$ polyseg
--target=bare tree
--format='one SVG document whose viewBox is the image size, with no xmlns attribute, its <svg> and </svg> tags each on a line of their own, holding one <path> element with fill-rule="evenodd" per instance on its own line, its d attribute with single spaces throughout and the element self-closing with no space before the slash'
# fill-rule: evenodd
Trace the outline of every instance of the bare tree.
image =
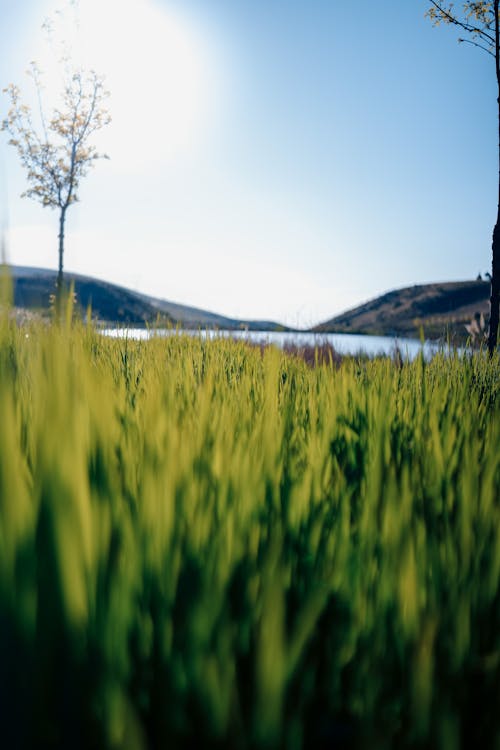
<svg viewBox="0 0 500 750">
<path fill-rule="evenodd" d="M 80 69 L 73 69 L 66 59 L 63 64 L 65 72 L 60 106 L 53 109 L 49 118 L 46 117 L 42 103 L 43 93 L 40 71 L 35 63 L 31 63 L 28 73 L 34 82 L 39 104 L 38 122 L 35 126 L 32 108 L 22 101 L 20 89 L 11 83 L 4 91 L 10 97 L 10 108 L 1 128 L 10 134 L 9 144 L 16 148 L 22 165 L 27 171 L 28 188 L 22 197 L 32 198 L 49 207 L 59 209 L 57 297 L 59 301 L 63 287 L 64 242 L 66 214 L 69 207 L 77 201 L 80 182 L 97 159 L 108 158 L 88 142 L 93 134 L 110 122 L 110 117 L 103 105 L 109 94 L 104 87 L 103 79 L 93 71 L 87 73 Z"/>
<path fill-rule="evenodd" d="M 493 231 L 492 250 L 492 263 L 490 309 L 490 317 L 488 337 L 488 349 L 491 356 L 496 349 L 498 337 L 500 294 L 500 47 L 499 8 L 500 0 L 468 0 L 462 3 L 461 10 L 455 8 L 453 3 L 442 0 L 428 0 L 431 4 L 427 14 L 430 19 L 435 25 L 444 24 L 456 27 L 466 37 L 460 37 L 458 42 L 470 44 L 489 55 L 493 58 L 495 67 L 497 88 L 498 152 L 499 173 L 498 188 L 498 203 L 496 223 Z"/>
</svg>

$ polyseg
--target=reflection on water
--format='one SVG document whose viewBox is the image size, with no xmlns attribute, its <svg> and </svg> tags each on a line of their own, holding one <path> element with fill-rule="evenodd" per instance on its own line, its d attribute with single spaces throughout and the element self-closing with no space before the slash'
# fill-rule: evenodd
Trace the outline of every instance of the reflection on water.
<svg viewBox="0 0 500 750">
<path fill-rule="evenodd" d="M 145 340 L 154 336 L 188 335 L 211 339 L 229 337 L 240 340 L 244 340 L 257 344 L 272 344 L 280 347 L 291 346 L 319 346 L 326 343 L 331 345 L 340 354 L 349 355 L 364 354 L 369 356 L 384 355 L 393 355 L 397 348 L 403 358 L 411 360 L 415 358 L 423 348 L 424 356 L 428 358 L 445 347 L 435 342 L 426 342 L 422 345 L 420 341 L 416 339 L 363 335 L 327 333 L 249 331 L 234 331 L 203 329 L 197 330 L 165 329 L 116 328 L 103 330 L 104 334 L 113 337 L 126 337 L 138 340 Z"/>
</svg>

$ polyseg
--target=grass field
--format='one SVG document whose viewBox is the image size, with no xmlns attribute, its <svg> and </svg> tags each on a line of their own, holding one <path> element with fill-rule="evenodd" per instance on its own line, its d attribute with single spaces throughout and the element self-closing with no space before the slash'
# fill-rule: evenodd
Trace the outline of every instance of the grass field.
<svg viewBox="0 0 500 750">
<path fill-rule="evenodd" d="M 389 360 L 309 364 L 272 348 L 262 350 L 227 340 L 209 342 L 177 336 L 141 342 L 105 339 L 90 328 L 66 325 L 17 328 L 5 319 L 0 325 L 0 743 L 6 748 L 323 748 L 500 748 L 500 364 L 481 355 L 396 365 Z"/>
</svg>

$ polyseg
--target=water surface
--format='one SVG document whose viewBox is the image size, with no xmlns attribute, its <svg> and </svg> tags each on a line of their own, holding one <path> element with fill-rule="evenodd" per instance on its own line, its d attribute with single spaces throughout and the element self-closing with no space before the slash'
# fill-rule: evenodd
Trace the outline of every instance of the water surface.
<svg viewBox="0 0 500 750">
<path fill-rule="evenodd" d="M 423 350 L 426 359 L 442 349 L 444 345 L 428 341 L 423 344 L 418 339 L 363 335 L 332 333 L 289 332 L 237 331 L 204 329 L 196 330 L 172 329 L 107 328 L 104 333 L 112 337 L 126 337 L 138 340 L 145 340 L 155 336 L 189 335 L 209 339 L 232 337 L 238 340 L 244 340 L 257 344 L 272 344 L 282 348 L 288 346 L 320 346 L 326 343 L 330 344 L 338 353 L 345 355 L 365 354 L 369 356 L 386 355 L 393 356 L 398 349 L 404 359 L 412 360 Z"/>
</svg>

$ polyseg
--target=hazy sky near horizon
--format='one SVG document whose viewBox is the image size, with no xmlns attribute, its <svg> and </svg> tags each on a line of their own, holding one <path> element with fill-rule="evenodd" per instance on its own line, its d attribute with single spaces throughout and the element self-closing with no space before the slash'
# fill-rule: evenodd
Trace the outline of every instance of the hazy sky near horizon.
<svg viewBox="0 0 500 750">
<path fill-rule="evenodd" d="M 87 65 L 107 75 L 113 124 L 99 137 L 99 144 L 112 158 L 98 163 L 81 185 L 81 201 L 68 211 L 65 269 L 99 277 L 160 297 L 241 318 L 274 319 L 292 325 L 309 326 L 387 290 L 416 283 L 473 278 L 490 269 L 491 234 L 496 212 L 497 179 L 494 65 L 492 59 L 473 47 L 458 44 L 452 29 L 434 29 L 424 17 L 428 0 L 112 0 L 80 0 L 80 33 L 74 49 Z M 57 267 L 57 213 L 19 197 L 26 183 L 15 153 L 0 134 L 0 220 L 8 226 L 9 260 L 15 264 Z M 60 0 L 0 0 L 0 89 L 12 81 L 30 91 L 23 71 L 34 57 L 46 68 L 47 97 L 58 79 L 39 27 L 45 17 L 62 4 Z M 0 112 L 3 117 L 9 101 L 2 95 Z"/>
</svg>

